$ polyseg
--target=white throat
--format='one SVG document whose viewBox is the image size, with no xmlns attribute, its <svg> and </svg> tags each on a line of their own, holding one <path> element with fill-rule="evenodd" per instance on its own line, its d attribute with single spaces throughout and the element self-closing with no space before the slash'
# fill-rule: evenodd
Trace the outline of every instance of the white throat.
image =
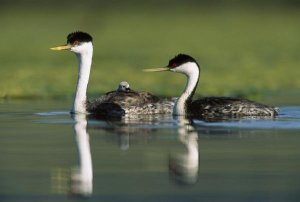
<svg viewBox="0 0 300 202">
<path fill-rule="evenodd" d="M 76 90 L 73 105 L 71 111 L 71 113 L 87 113 L 86 107 L 87 95 L 86 95 L 90 72 L 91 68 L 93 52 L 93 47 L 91 43 L 86 43 L 88 44 L 84 44 L 85 48 L 79 52 L 75 52 L 76 50 L 74 51 L 77 57 L 78 63 L 78 76 Z"/>
<path fill-rule="evenodd" d="M 72 178 L 75 179 L 75 185 L 80 193 L 90 195 L 88 194 L 92 194 L 93 186 L 93 173 L 92 160 L 90 146 L 89 135 L 87 132 L 87 122 L 86 115 L 84 114 L 75 114 L 74 120 L 75 120 L 74 128 L 79 158 L 79 166 L 77 171 L 73 174 Z"/>
<path fill-rule="evenodd" d="M 170 70 L 176 72 L 181 73 L 187 76 L 187 81 L 184 92 L 183 93 L 179 98 L 175 104 L 174 108 L 173 109 L 173 114 L 176 115 L 186 115 L 187 111 L 187 104 L 186 104 L 189 98 L 191 100 L 193 95 L 192 94 L 197 86 L 198 81 L 200 72 L 199 73 L 199 69 L 196 63 L 190 62 L 189 62 L 177 67 L 173 70 Z"/>
</svg>

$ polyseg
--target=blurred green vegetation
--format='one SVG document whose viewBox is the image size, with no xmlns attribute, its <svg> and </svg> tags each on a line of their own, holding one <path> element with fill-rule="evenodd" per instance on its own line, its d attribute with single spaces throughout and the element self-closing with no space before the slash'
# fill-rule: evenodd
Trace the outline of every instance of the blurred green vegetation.
<svg viewBox="0 0 300 202">
<path fill-rule="evenodd" d="M 33 0 L 30 1 L 1 1 L 0 14 L 1 31 L 0 36 L 1 41 L 0 50 L 0 98 L 70 98 L 74 92 L 77 74 L 77 62 L 74 55 L 68 52 L 53 52 L 48 49 L 56 45 L 64 44 L 68 33 L 78 30 L 89 32 L 94 38 L 94 53 L 93 64 L 88 91 L 89 95 L 94 96 L 116 88 L 119 82 L 123 80 L 128 81 L 133 89 L 149 91 L 159 95 L 178 96 L 184 87 L 186 79 L 181 75 L 173 74 L 169 72 L 152 74 L 141 72 L 143 68 L 163 66 L 167 64 L 169 59 L 179 53 L 188 53 L 198 60 L 201 66 L 201 78 L 196 95 L 218 95 L 243 96 L 258 100 L 264 99 L 266 95 L 283 95 L 287 92 L 291 103 L 300 102 L 296 98 L 300 89 L 300 56 L 300 23 L 300 8 L 297 1 L 244 1 L 240 0 L 207 2 L 201 1 L 117 1 L 60 1 L 56 0 L 44 2 Z"/>
</svg>

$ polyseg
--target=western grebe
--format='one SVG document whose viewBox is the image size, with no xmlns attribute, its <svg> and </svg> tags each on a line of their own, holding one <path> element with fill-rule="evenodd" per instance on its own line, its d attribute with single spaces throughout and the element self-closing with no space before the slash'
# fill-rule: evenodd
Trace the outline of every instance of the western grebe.
<svg viewBox="0 0 300 202">
<path fill-rule="evenodd" d="M 258 116 L 273 117 L 277 115 L 277 111 L 276 108 L 268 106 L 248 100 L 239 98 L 225 97 L 206 97 L 195 100 L 191 100 L 194 94 L 199 80 L 200 72 L 200 67 L 195 59 L 188 55 L 183 54 L 179 54 L 169 61 L 169 63 L 166 67 L 150 69 L 143 70 L 148 72 L 165 71 L 170 71 L 183 74 L 187 76 L 187 83 L 185 89 L 183 93 L 176 102 L 173 111 L 173 115 L 188 115 L 206 117 L 229 117 L 252 116 Z"/>
<path fill-rule="evenodd" d="M 67 43 L 68 44 L 51 48 L 51 50 L 59 51 L 62 50 L 69 50 L 77 55 L 78 65 L 78 76 L 76 90 L 74 100 L 71 111 L 71 113 L 93 113 L 110 116 L 121 116 L 127 114 L 159 114 L 172 113 L 172 110 L 174 103 L 166 99 L 162 99 L 147 92 L 143 92 L 133 91 L 126 87 L 126 83 L 122 83 L 118 90 L 106 94 L 92 101 L 88 101 L 86 94 L 92 62 L 93 52 L 92 36 L 84 32 L 77 31 L 70 33 L 67 37 Z M 125 91 L 121 88 L 125 87 Z"/>
</svg>

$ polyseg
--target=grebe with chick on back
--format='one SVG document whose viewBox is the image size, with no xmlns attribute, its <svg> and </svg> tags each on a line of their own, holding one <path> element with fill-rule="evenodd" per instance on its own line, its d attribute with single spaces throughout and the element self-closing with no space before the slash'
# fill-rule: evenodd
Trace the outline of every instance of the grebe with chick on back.
<svg viewBox="0 0 300 202">
<path fill-rule="evenodd" d="M 226 97 L 206 97 L 195 100 L 192 100 L 194 94 L 196 90 L 200 75 L 200 67 L 196 60 L 190 56 L 185 54 L 179 54 L 169 61 L 169 63 L 166 67 L 149 69 L 144 69 L 144 71 L 149 72 L 169 71 L 177 73 L 183 74 L 187 77 L 187 81 L 186 86 L 184 91 L 175 104 L 173 111 L 173 115 L 187 115 L 205 117 L 240 117 L 244 116 L 263 117 L 275 117 L 278 113 L 276 108 L 245 99 L 240 98 Z"/>
<path fill-rule="evenodd" d="M 67 43 L 68 44 L 51 48 L 49 49 L 56 51 L 69 50 L 77 55 L 78 65 L 78 75 L 75 95 L 71 111 L 71 113 L 86 113 L 99 114 L 107 116 L 121 116 L 131 114 L 168 114 L 172 113 L 174 102 L 171 100 L 159 97 L 143 91 L 140 92 L 131 90 L 128 83 L 124 83 L 120 84 L 118 90 L 107 93 L 92 101 L 87 100 L 87 90 L 92 62 L 93 52 L 93 39 L 91 35 L 87 33 L 78 31 L 68 34 L 67 39 Z M 126 86 L 128 84 L 128 88 L 126 91 Z"/>
</svg>

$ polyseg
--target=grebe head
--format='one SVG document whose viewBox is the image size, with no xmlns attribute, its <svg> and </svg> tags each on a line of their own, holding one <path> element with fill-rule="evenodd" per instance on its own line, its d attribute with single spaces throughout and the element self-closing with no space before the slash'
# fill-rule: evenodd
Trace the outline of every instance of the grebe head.
<svg viewBox="0 0 300 202">
<path fill-rule="evenodd" d="M 67 44 L 51 48 L 50 49 L 55 51 L 68 50 L 76 54 L 77 59 L 78 63 L 78 73 L 76 89 L 73 105 L 70 113 L 86 113 L 87 111 L 86 105 L 87 97 L 86 95 L 92 61 L 93 52 L 92 37 L 87 33 L 78 31 L 68 34 L 67 39 Z"/>
<path fill-rule="evenodd" d="M 191 102 L 197 86 L 199 79 L 200 73 L 200 69 L 198 64 L 195 59 L 188 55 L 184 54 L 179 54 L 169 61 L 168 65 L 162 68 L 148 69 L 143 70 L 147 72 L 169 71 L 170 71 L 183 74 L 187 77 L 187 80 L 185 88 L 183 92 L 176 102 L 174 107 L 173 110 L 173 114 L 176 115 L 186 115 L 188 112 L 188 106 Z"/>
<path fill-rule="evenodd" d="M 93 42 L 92 36 L 87 33 L 79 31 L 77 31 L 69 34 L 68 33 L 67 39 L 67 43 L 68 44 L 51 48 L 49 49 L 57 51 L 64 50 L 69 50 L 77 54 L 81 54 L 92 51 L 93 49 L 92 40 Z"/>
<path fill-rule="evenodd" d="M 198 71 L 199 70 L 199 66 L 196 60 L 192 57 L 188 55 L 184 54 L 179 54 L 170 60 L 168 65 L 166 66 L 168 67 L 170 71 L 175 72 L 182 73 L 188 75 L 193 74 L 194 71 Z"/>
<path fill-rule="evenodd" d="M 194 58 L 188 55 L 184 54 L 178 54 L 178 55 L 171 59 L 166 67 L 149 69 L 145 69 L 144 71 L 149 72 L 168 71 L 176 72 L 184 74 L 188 76 L 192 75 L 195 72 L 199 72 L 199 67 L 200 67 L 197 62 Z"/>
<path fill-rule="evenodd" d="M 117 90 L 119 92 L 126 92 L 130 91 L 130 87 L 128 82 L 124 81 L 120 82 L 120 83 Z"/>
</svg>

